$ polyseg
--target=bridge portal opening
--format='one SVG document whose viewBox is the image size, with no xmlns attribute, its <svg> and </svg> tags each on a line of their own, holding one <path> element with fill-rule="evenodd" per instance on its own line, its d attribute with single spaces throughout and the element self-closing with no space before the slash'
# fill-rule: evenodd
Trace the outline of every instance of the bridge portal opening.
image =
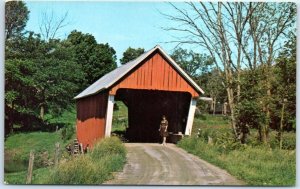
<svg viewBox="0 0 300 189">
<path fill-rule="evenodd" d="M 125 116 L 118 116 L 118 111 L 120 111 L 119 114 L 124 114 L 124 110 L 120 110 L 115 111 L 113 120 L 113 132 L 118 129 L 114 125 L 120 125 L 120 121 L 124 123 L 122 128 L 124 129 L 123 135 L 128 142 L 137 142 L 154 143 L 161 142 L 161 138 L 159 135 L 159 128 L 162 117 L 164 114 L 166 116 L 169 124 L 168 129 L 170 136 L 168 141 L 170 142 L 172 136 L 185 133 L 188 114 L 191 98 L 191 94 L 187 92 L 162 91 L 158 90 L 147 90 L 125 89 L 118 89 L 115 97 L 115 101 L 122 101 L 127 108 L 127 125 Z M 118 133 L 121 134 L 122 130 Z M 118 108 L 124 108 L 123 106 Z"/>
</svg>

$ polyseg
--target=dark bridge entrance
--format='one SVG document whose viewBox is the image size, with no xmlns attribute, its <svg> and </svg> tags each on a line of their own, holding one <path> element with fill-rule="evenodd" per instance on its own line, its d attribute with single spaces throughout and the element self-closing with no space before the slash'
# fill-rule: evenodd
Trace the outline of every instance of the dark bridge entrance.
<svg viewBox="0 0 300 189">
<path fill-rule="evenodd" d="M 168 131 L 175 134 L 184 133 L 185 131 L 191 97 L 190 93 L 184 92 L 177 92 L 150 90 L 119 89 L 116 94 L 115 100 L 119 100 L 124 102 L 128 109 L 128 127 L 126 131 L 125 137 L 131 142 L 160 142 L 160 137 L 158 131 L 162 115 L 166 115 L 167 119 L 169 123 Z"/>
</svg>

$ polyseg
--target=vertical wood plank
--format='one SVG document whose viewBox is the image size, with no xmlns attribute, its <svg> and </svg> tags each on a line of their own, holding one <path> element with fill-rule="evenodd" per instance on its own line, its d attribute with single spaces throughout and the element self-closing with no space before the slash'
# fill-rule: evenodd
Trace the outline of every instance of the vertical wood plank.
<svg viewBox="0 0 300 189">
<path fill-rule="evenodd" d="M 162 89 L 161 84 L 161 80 L 162 76 L 161 72 L 162 68 L 161 70 L 160 56 L 158 54 L 157 56 L 157 89 L 161 90 Z"/>
<path fill-rule="evenodd" d="M 57 142 L 55 145 L 55 158 L 54 165 L 57 166 L 59 162 L 59 158 L 60 144 Z"/>
<path fill-rule="evenodd" d="M 163 79 L 162 87 L 165 88 L 165 75 L 166 65 L 164 59 L 162 59 L 163 73 L 163 77 L 162 81 Z"/>
<path fill-rule="evenodd" d="M 171 75 L 170 75 L 172 83 L 171 81 L 171 90 L 174 90 L 174 86 L 175 82 L 174 81 L 174 75 L 175 75 L 173 67 L 171 67 Z"/>
<path fill-rule="evenodd" d="M 149 77 L 150 83 L 150 85 L 149 85 L 152 89 L 152 80 L 153 68 L 153 64 L 152 59 L 153 58 L 149 59 L 150 73 L 149 75 L 150 79 Z"/>
<path fill-rule="evenodd" d="M 151 74 L 151 71 L 149 67 L 149 61 L 148 59 L 147 62 L 145 62 L 146 69 L 145 67 L 146 71 L 145 80 L 145 85 L 146 89 L 150 89 L 150 84 L 149 77 L 150 79 L 149 74 L 150 72 Z"/>
<path fill-rule="evenodd" d="M 177 87 L 177 77 L 178 73 L 173 69 L 173 89 L 176 89 Z"/>
<path fill-rule="evenodd" d="M 158 73 L 157 64 L 157 55 L 154 55 L 153 60 L 153 69 L 154 67 L 153 71 L 154 75 L 153 76 L 153 85 L 154 89 L 158 89 L 157 82 L 157 71 Z"/>
<path fill-rule="evenodd" d="M 169 75 L 168 76 L 170 81 L 169 84 L 169 90 L 172 90 L 173 79 L 172 76 L 173 71 L 171 66 L 169 66 Z"/>
<path fill-rule="evenodd" d="M 31 184 L 32 180 L 33 165 L 34 161 L 34 153 L 32 149 L 30 152 L 29 162 L 27 175 L 26 184 Z"/>
<path fill-rule="evenodd" d="M 143 64 L 140 68 L 142 73 L 142 81 L 141 85 L 142 85 L 144 89 L 145 85 L 145 67 Z"/>
</svg>

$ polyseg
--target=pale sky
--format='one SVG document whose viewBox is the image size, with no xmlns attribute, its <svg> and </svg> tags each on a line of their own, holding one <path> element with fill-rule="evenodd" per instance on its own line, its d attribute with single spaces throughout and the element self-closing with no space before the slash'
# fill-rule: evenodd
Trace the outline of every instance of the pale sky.
<svg viewBox="0 0 300 189">
<path fill-rule="evenodd" d="M 171 24 L 160 12 L 176 14 L 175 13 L 172 7 L 165 2 L 106 2 L 84 1 L 80 2 L 60 1 L 45 1 L 25 1 L 27 6 L 30 11 L 29 20 L 26 27 L 26 30 L 33 31 L 40 34 L 39 26 L 41 23 L 43 12 L 48 12 L 49 15 L 52 10 L 56 18 L 62 17 L 68 11 L 68 20 L 70 24 L 59 32 L 59 38 L 66 38 L 71 31 L 75 29 L 84 33 L 90 33 L 95 37 L 98 43 L 107 43 L 115 49 L 117 53 L 117 62 L 121 58 L 123 53 L 129 46 L 135 48 L 139 47 L 144 48 L 146 51 L 158 44 L 164 48 L 169 53 L 171 53 L 176 44 L 164 43 L 172 40 L 171 34 L 160 27 L 166 26 Z M 180 2 L 176 5 L 180 6 L 184 4 Z"/>
</svg>

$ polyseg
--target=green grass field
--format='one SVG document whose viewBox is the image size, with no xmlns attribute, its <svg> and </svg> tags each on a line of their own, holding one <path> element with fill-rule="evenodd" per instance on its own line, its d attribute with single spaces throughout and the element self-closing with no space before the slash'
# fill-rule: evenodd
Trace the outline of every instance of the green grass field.
<svg viewBox="0 0 300 189">
<path fill-rule="evenodd" d="M 75 131 L 74 127 L 76 118 L 76 113 L 74 109 L 73 110 L 64 112 L 60 117 L 52 117 L 47 114 L 47 118 L 51 124 L 64 125 L 65 127 L 55 132 L 39 132 L 17 133 L 8 137 L 5 142 L 5 146 L 4 181 L 9 184 L 25 184 L 27 173 L 29 154 L 32 149 L 35 155 L 32 184 L 100 184 L 104 181 L 112 177 L 111 173 L 122 168 L 126 159 L 126 155 L 125 148 L 119 139 L 113 137 L 101 141 L 90 154 L 80 156 L 79 158 L 75 158 L 69 157 L 64 147 L 75 138 Z M 61 151 L 61 155 L 65 161 L 56 168 L 53 167 L 54 159 L 55 143 L 60 142 Z M 125 106 L 121 106 L 121 111 L 116 112 L 119 117 L 124 117 L 123 112 L 126 113 Z M 116 130 L 122 128 L 123 124 L 116 124 Z M 66 127 L 67 139 L 63 137 L 63 131 Z M 89 177 L 92 170 L 93 172 L 94 177 Z M 87 173 L 85 174 L 78 174 L 80 173 Z"/>
<path fill-rule="evenodd" d="M 61 137 L 61 132 L 55 132 L 51 133 L 47 132 L 33 132 L 31 133 L 22 133 L 13 135 L 8 138 L 5 143 L 5 159 L 4 168 L 5 170 L 4 179 L 7 183 L 12 184 L 25 184 L 27 172 L 29 155 L 30 151 L 33 150 L 35 155 L 33 176 L 32 181 L 33 184 L 39 184 L 43 183 L 44 178 L 46 178 L 50 171 L 48 166 L 47 168 L 43 162 L 53 162 L 54 157 L 55 143 L 60 142 L 61 146 L 61 150 L 64 150 L 64 143 Z"/>
<path fill-rule="evenodd" d="M 278 149 L 278 146 L 275 141 L 275 131 L 272 131 L 270 135 L 270 146 L 263 146 L 256 141 L 257 134 L 256 130 L 252 130 L 249 139 L 248 144 L 244 145 L 233 141 L 229 122 L 226 117 L 207 115 L 195 119 L 193 127 L 193 132 L 191 137 L 186 137 L 179 142 L 178 146 L 184 149 L 188 152 L 198 156 L 203 159 L 226 170 L 231 174 L 244 181 L 249 185 L 256 186 L 294 186 L 296 179 L 296 168 L 295 137 L 295 133 L 285 133 L 284 138 L 287 141 L 286 144 L 287 149 L 283 150 Z M 208 137 L 212 138 L 212 143 L 208 144 Z M 197 137 L 198 129 L 201 129 L 199 138 Z M 288 148 L 293 148 L 289 150 Z"/>
</svg>

